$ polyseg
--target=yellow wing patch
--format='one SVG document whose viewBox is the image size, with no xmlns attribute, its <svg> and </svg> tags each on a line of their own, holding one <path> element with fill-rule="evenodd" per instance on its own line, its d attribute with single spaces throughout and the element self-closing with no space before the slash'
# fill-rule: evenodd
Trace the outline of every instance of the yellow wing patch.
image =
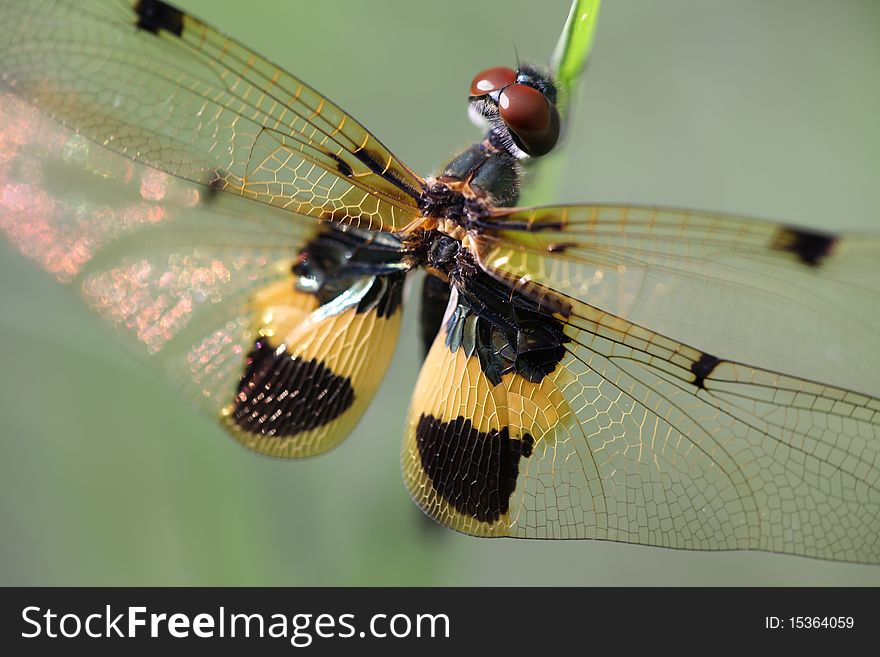
<svg viewBox="0 0 880 657">
<path fill-rule="evenodd" d="M 221 411 L 221 420 L 225 428 L 245 447 L 270 456 L 296 458 L 319 454 L 335 446 L 347 436 L 366 409 L 387 369 L 396 344 L 401 318 L 400 300 L 402 277 L 361 277 L 348 291 L 321 306 L 314 295 L 296 289 L 297 276 L 291 275 L 290 279 L 269 286 L 254 296 L 256 339 L 246 361 L 235 398 Z M 371 303 L 364 303 L 372 289 L 375 293 Z"/>
<path fill-rule="evenodd" d="M 541 460 L 541 454 L 554 447 L 557 428 L 573 420 L 573 412 L 550 376 L 535 384 L 515 372 L 504 373 L 499 384 L 493 384 L 481 369 L 479 358 L 460 348 L 453 351 L 446 344 L 447 332 L 445 326 L 437 336 L 421 371 L 407 421 L 402 450 L 402 465 L 406 484 L 413 498 L 425 512 L 440 522 L 461 532 L 482 536 L 511 536 L 526 506 L 523 502 L 524 483 L 535 459 Z"/>
</svg>

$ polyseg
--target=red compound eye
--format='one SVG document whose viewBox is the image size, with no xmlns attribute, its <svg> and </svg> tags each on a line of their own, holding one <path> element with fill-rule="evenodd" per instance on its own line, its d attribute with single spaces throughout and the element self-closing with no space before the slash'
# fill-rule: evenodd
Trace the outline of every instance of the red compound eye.
<svg viewBox="0 0 880 657">
<path fill-rule="evenodd" d="M 471 84 L 470 95 L 473 97 L 486 95 L 504 88 L 515 83 L 516 79 L 516 73 L 511 69 L 504 67 L 495 67 L 484 70 L 475 76 Z"/>
<path fill-rule="evenodd" d="M 500 116 L 513 135 L 517 145 L 529 155 L 538 156 L 546 154 L 555 146 L 559 136 L 559 115 L 555 106 L 538 89 L 522 84 L 511 84 L 504 89 L 499 96 L 498 105 Z"/>
</svg>

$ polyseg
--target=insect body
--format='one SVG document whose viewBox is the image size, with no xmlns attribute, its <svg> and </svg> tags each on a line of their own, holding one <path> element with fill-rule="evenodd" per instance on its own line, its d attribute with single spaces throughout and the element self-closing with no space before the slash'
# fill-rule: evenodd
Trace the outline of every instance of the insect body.
<svg viewBox="0 0 880 657">
<path fill-rule="evenodd" d="M 470 113 L 488 128 L 483 139 L 453 158 L 436 176 L 424 178 L 409 169 L 360 124 L 314 89 L 188 15 L 157 0 L 5 3 L 0 11 L 6 29 L 0 37 L 0 229 L 12 247 L 71 287 L 138 354 L 249 449 L 283 458 L 315 455 L 338 444 L 356 426 L 387 368 L 400 327 L 404 280 L 414 270 L 425 269 L 421 315 L 425 357 L 404 430 L 402 455 L 406 485 L 423 511 L 452 528 L 477 535 L 601 539 L 689 549 L 758 549 L 849 561 L 880 562 L 880 350 L 846 342 L 851 332 L 878 341 L 876 299 L 880 289 L 880 239 L 869 236 L 854 239 L 710 213 L 595 204 L 517 208 L 520 186 L 529 161 L 553 150 L 563 128 L 552 79 L 534 67 L 486 69 L 470 84 Z"/>
</svg>

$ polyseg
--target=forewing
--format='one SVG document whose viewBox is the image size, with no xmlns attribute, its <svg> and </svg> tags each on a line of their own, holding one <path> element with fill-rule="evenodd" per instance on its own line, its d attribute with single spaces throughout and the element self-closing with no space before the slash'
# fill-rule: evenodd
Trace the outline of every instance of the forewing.
<svg viewBox="0 0 880 657">
<path fill-rule="evenodd" d="M 383 375 L 395 343 L 399 321 L 399 289 L 383 287 L 385 279 L 363 278 L 335 307 L 320 306 L 314 294 L 298 291 L 292 268 L 305 244 L 322 228 L 313 220 L 179 179 L 119 156 L 56 124 L 13 95 L 0 95 L 0 231 L 13 248 L 74 290 L 137 356 L 154 368 L 196 406 L 221 423 L 241 442 L 252 449 L 281 456 L 300 456 L 326 450 L 344 437 L 362 412 Z M 363 298 L 373 285 L 374 302 L 386 298 L 383 315 Z M 277 353 L 264 348 L 271 342 Z"/>
<path fill-rule="evenodd" d="M 536 284 L 563 293 L 595 307 L 715 355 L 875 395 L 880 389 L 880 324 L 880 239 L 876 236 L 836 236 L 764 222 L 713 214 L 642 207 L 585 205 L 500 210 L 479 243 L 480 258 L 486 267 L 520 287 Z"/>
<path fill-rule="evenodd" d="M 403 468 L 409 490 L 418 504 L 438 521 L 470 534 L 540 538 L 587 538 L 700 550 L 755 549 L 847 561 L 880 563 L 880 399 L 715 357 L 570 299 L 569 314 L 552 319 L 564 327 L 564 351 L 548 375 L 538 378 L 507 370 L 494 384 L 480 361 L 479 325 L 469 351 L 465 337 L 454 351 L 449 345 L 447 322 L 434 344 L 417 383 L 404 437 Z M 496 355 L 506 347 L 496 344 Z"/>
<path fill-rule="evenodd" d="M 0 5 L 0 83 L 87 138 L 129 158 L 175 176 L 291 211 L 369 229 L 400 229 L 418 215 L 416 200 L 423 182 L 362 126 L 312 88 L 231 39 L 178 10 L 155 0 L 74 1 L 32 2 L 9 0 Z"/>
</svg>

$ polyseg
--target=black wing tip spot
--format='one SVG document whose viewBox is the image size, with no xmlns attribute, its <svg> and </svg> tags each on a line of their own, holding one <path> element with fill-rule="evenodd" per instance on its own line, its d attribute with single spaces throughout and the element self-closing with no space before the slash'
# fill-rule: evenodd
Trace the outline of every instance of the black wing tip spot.
<svg viewBox="0 0 880 657">
<path fill-rule="evenodd" d="M 180 37 L 183 31 L 185 13 L 161 0 L 138 0 L 134 6 L 134 10 L 138 18 L 136 26 L 153 34 L 158 34 L 163 30 Z"/>
<path fill-rule="evenodd" d="M 699 388 L 705 388 L 705 379 L 710 376 L 712 372 L 721 361 L 720 359 L 707 353 L 702 353 L 699 359 L 692 364 L 690 368 L 695 377 L 693 383 Z"/>
<path fill-rule="evenodd" d="M 355 395 L 350 379 L 336 374 L 321 362 L 314 359 L 305 360 L 275 347 L 265 338 L 258 338 L 248 356 L 245 369 L 234 400 L 231 419 L 238 428 L 246 432 L 269 437 L 284 438 L 324 426 L 340 416 L 354 403 Z"/>
<path fill-rule="evenodd" d="M 797 256 L 803 264 L 813 267 L 819 266 L 822 259 L 832 254 L 835 245 L 839 238 L 833 234 L 790 227 L 782 227 L 774 238 L 772 245 L 773 250 L 788 252 Z"/>
<path fill-rule="evenodd" d="M 434 491 L 444 500 L 459 512 L 484 523 L 494 522 L 509 511 L 509 501 L 515 489 L 519 473 L 519 460 L 533 455 L 534 438 L 526 432 L 521 439 L 510 438 L 508 427 L 484 433 L 475 428 L 469 418 L 459 417 L 447 423 L 429 415 L 422 414 L 417 425 L 415 435 L 421 463 Z"/>
</svg>

